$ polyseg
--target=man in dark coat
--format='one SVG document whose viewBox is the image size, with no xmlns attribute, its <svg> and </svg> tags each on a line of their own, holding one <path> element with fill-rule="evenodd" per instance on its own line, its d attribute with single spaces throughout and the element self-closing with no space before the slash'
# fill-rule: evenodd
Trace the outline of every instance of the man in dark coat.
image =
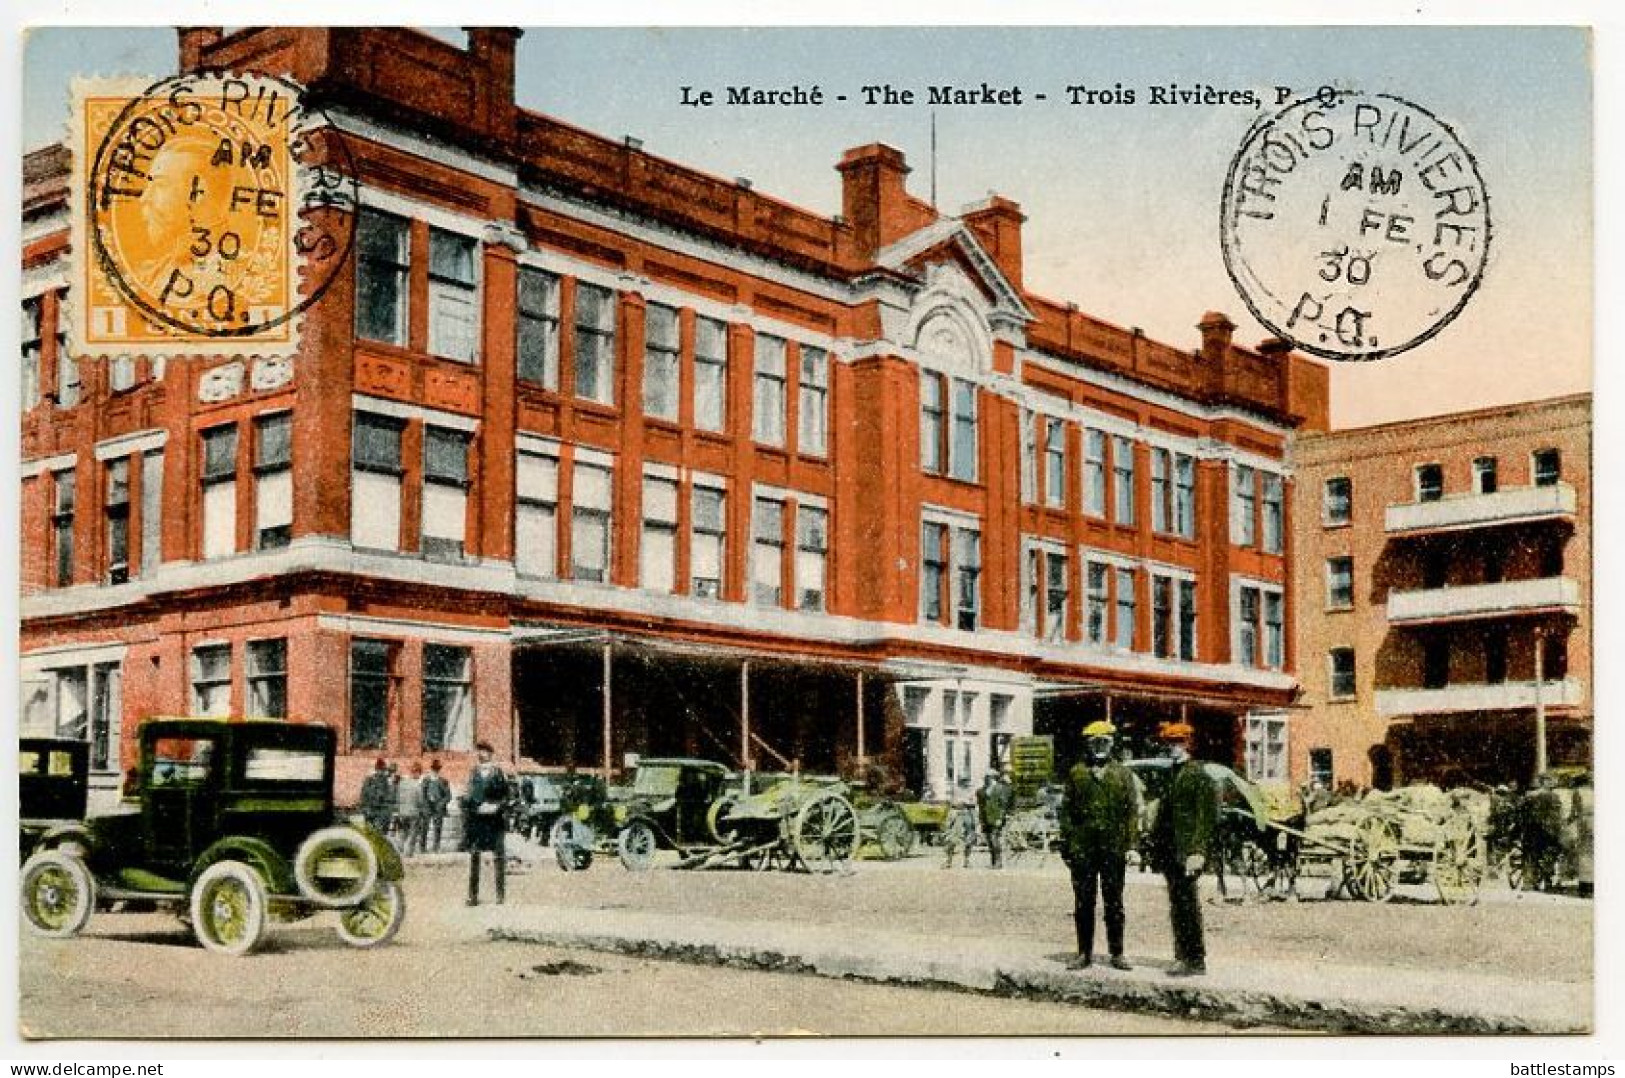
<svg viewBox="0 0 1625 1078">
<path fill-rule="evenodd" d="M 422 788 L 423 808 L 425 814 L 428 836 L 432 836 L 432 852 L 439 853 L 444 822 L 452 796 L 450 786 L 441 774 L 441 763 L 439 759 L 433 759 L 430 766 L 430 772 L 423 780 Z"/>
<path fill-rule="evenodd" d="M 465 836 L 470 858 L 467 905 L 479 905 L 480 862 L 482 853 L 488 851 L 494 856 L 496 904 L 505 903 L 505 879 L 506 875 L 505 836 L 506 825 L 504 811 L 509 794 L 508 778 L 493 761 L 493 747 L 485 741 L 476 745 L 478 762 L 471 775 L 463 800 Z"/>
<path fill-rule="evenodd" d="M 1132 968 L 1123 953 L 1126 918 L 1123 896 L 1128 852 L 1135 847 L 1139 828 L 1140 797 L 1137 779 L 1112 753 L 1115 727 L 1104 720 L 1085 726 L 1086 759 L 1073 767 L 1067 776 L 1060 820 L 1063 857 L 1069 868 L 1074 898 L 1074 920 L 1078 951 L 1070 966 L 1084 969 L 1092 964 L 1097 887 L 1102 900 L 1111 967 L 1124 971 Z"/>
<path fill-rule="evenodd" d="M 976 798 L 978 820 L 990 850 L 991 868 L 1002 868 L 1003 833 L 1014 799 L 1013 787 L 997 769 L 990 769 L 984 777 L 983 786 L 977 791 Z"/>
<path fill-rule="evenodd" d="M 1169 971 L 1170 976 L 1194 976 L 1206 973 L 1201 909 L 1198 896 L 1198 881 L 1206 863 L 1215 832 L 1218 812 L 1217 788 L 1200 763 L 1189 756 L 1194 730 L 1186 723 L 1165 724 L 1158 735 L 1169 747 L 1173 762 L 1167 788 L 1156 813 L 1152 835 L 1153 866 L 1163 873 L 1167 883 L 1176 963 Z"/>
<path fill-rule="evenodd" d="M 381 834 L 388 835 L 394 817 L 396 805 L 395 791 L 386 762 L 382 757 L 375 761 L 375 769 L 363 782 L 360 797 L 360 810 L 367 824 Z"/>
</svg>

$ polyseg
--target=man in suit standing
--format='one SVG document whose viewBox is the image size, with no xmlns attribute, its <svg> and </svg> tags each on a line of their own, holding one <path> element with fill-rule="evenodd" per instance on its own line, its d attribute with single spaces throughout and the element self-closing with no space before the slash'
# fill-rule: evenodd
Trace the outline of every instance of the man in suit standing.
<svg viewBox="0 0 1625 1078">
<path fill-rule="evenodd" d="M 431 761 L 429 774 L 424 777 L 422 787 L 423 808 L 427 830 L 432 836 L 432 852 L 438 853 L 440 849 L 443 827 L 451 799 L 451 788 L 441 773 L 441 761 L 437 758 Z M 425 846 L 429 839 L 426 834 Z"/>
<path fill-rule="evenodd" d="M 1216 827 L 1218 808 L 1217 788 L 1199 761 L 1190 757 L 1194 729 L 1186 723 L 1167 723 L 1159 730 L 1159 738 L 1169 747 L 1172 763 L 1167 789 L 1157 810 L 1152 835 L 1154 866 L 1166 876 L 1176 960 L 1168 975 L 1180 977 L 1206 974 L 1202 918 L 1198 895 L 1198 881 L 1207 862 Z"/>
<path fill-rule="evenodd" d="M 976 801 L 979 824 L 988 844 L 992 869 L 1002 868 L 1003 834 L 1013 802 L 1013 787 L 998 770 L 990 768 L 984 777 L 983 786 L 977 791 Z"/>
<path fill-rule="evenodd" d="M 1132 968 L 1124 955 L 1125 924 L 1124 889 L 1128 851 L 1134 848 L 1139 829 L 1140 797 L 1137 779 L 1113 754 L 1115 727 L 1108 721 L 1095 721 L 1084 728 L 1085 760 L 1075 765 L 1067 776 L 1061 815 L 1062 851 L 1070 872 L 1074 901 L 1074 919 L 1078 951 L 1070 966 L 1083 969 L 1092 965 L 1097 887 L 1102 900 L 1111 967 L 1124 971 Z"/>
<path fill-rule="evenodd" d="M 360 795 L 360 810 L 367 824 L 382 835 L 388 835 L 393 821 L 396 807 L 395 792 L 386 761 L 381 757 L 376 760 L 374 769 L 363 782 Z"/>
<path fill-rule="evenodd" d="M 470 859 L 467 906 L 479 905 L 480 864 L 482 852 L 493 854 L 496 904 L 505 903 L 505 879 L 506 875 L 505 838 L 506 823 L 504 811 L 509 795 L 508 778 L 493 761 L 494 750 L 489 743 L 481 742 L 476 745 L 477 763 L 471 775 L 463 801 L 465 831 Z"/>
</svg>

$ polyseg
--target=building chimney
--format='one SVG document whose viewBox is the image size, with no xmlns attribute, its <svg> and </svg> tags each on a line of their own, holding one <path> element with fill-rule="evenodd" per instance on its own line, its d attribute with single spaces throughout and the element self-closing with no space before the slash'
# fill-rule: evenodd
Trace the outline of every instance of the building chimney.
<svg viewBox="0 0 1625 1078">
<path fill-rule="evenodd" d="M 1003 273 L 1017 289 L 1022 289 L 1022 225 L 1026 219 L 1017 202 L 994 194 L 985 202 L 965 210 L 962 215 L 962 220 L 993 259 Z"/>
<path fill-rule="evenodd" d="M 204 65 L 202 59 L 203 52 L 220 41 L 224 36 L 222 27 L 178 27 L 177 32 L 179 56 L 178 68 L 180 72 L 188 72 L 200 70 Z"/>
<path fill-rule="evenodd" d="M 484 88 L 489 95 L 485 109 L 489 132 L 503 139 L 511 139 L 516 131 L 517 113 L 515 105 L 515 57 L 517 41 L 524 34 L 522 29 L 503 27 L 466 27 L 468 50 L 485 72 Z"/>
<path fill-rule="evenodd" d="M 843 216 L 852 224 L 861 257 L 872 258 L 878 250 L 911 231 L 905 180 L 910 170 L 901 151 L 883 144 L 875 143 L 847 150 L 837 167 L 842 176 Z"/>
<path fill-rule="evenodd" d="M 1273 336 L 1263 340 L 1256 349 L 1261 355 L 1273 359 L 1287 356 L 1292 351 L 1293 343 L 1286 339 L 1277 336 Z"/>
<path fill-rule="evenodd" d="M 1205 313 L 1198 327 L 1202 336 L 1202 354 L 1205 361 L 1215 366 L 1223 362 L 1228 353 L 1236 326 L 1223 312 L 1210 311 Z"/>
</svg>

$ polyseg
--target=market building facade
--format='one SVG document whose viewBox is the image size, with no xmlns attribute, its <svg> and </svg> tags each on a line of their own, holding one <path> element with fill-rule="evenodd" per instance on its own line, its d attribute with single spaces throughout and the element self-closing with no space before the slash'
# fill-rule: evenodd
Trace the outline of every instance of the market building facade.
<svg viewBox="0 0 1625 1078">
<path fill-rule="evenodd" d="M 1544 767 L 1589 767 L 1591 756 L 1591 396 L 1580 395 L 1304 436 L 1296 441 L 1297 609 L 1304 710 L 1294 747 L 1293 772 L 1297 779 L 1385 788 L 1416 782 L 1528 785 Z"/>
<path fill-rule="evenodd" d="M 904 156 L 883 144 L 850 149 L 838 164 L 844 213 L 829 218 L 514 105 L 515 30 L 470 30 L 465 48 L 401 29 L 181 29 L 180 69 L 251 68 L 296 79 L 342 134 L 360 186 L 353 265 L 305 316 L 298 356 L 83 360 L 67 347 L 69 160 L 58 146 L 25 161 L 22 644 L 24 726 L 89 738 L 99 789 L 115 787 L 142 717 L 179 713 L 285 717 L 341 730 L 340 794 L 352 794 L 375 757 L 441 756 L 459 777 L 477 739 L 528 765 L 617 771 L 635 754 L 711 756 L 735 766 L 853 772 L 878 762 L 917 794 L 966 796 L 1013 735 L 1052 732 L 1064 750 L 1084 721 L 1109 713 L 1135 737 L 1178 715 L 1194 723 L 1206 754 L 1284 778 L 1294 679 L 1292 438 L 1326 423 L 1326 371 L 1274 341 L 1246 349 L 1223 314 L 1204 314 L 1189 349 L 1165 346 L 1022 287 L 1023 213 L 1001 196 L 948 216 L 907 192 Z"/>
</svg>

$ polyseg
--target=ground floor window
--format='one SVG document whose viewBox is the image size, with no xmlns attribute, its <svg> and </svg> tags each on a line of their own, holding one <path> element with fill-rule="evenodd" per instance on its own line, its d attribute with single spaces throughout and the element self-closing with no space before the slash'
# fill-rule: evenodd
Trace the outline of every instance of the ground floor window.
<svg viewBox="0 0 1625 1078">
<path fill-rule="evenodd" d="M 284 638 L 248 642 L 247 649 L 248 716 L 255 718 L 287 718 L 287 644 Z"/>
<path fill-rule="evenodd" d="M 1334 781 L 1333 760 L 1333 750 L 1329 748 L 1316 748 L 1309 751 L 1309 781 L 1312 786 L 1327 790 L 1332 790 Z"/>
<path fill-rule="evenodd" d="M 351 747 L 357 749 L 383 748 L 393 706 L 393 675 L 395 647 L 387 641 L 358 639 L 352 641 L 350 651 L 350 717 Z"/>
<path fill-rule="evenodd" d="M 208 717 L 224 717 L 230 715 L 231 671 L 231 646 L 227 644 L 201 646 L 194 648 L 192 654 L 192 710 L 194 715 Z"/>
<path fill-rule="evenodd" d="M 427 751 L 444 749 L 465 750 L 472 746 L 473 713 L 472 655 L 468 648 L 428 644 L 424 648 L 423 702 L 423 748 Z"/>
<path fill-rule="evenodd" d="M 116 662 L 71 665 L 49 669 L 22 678 L 22 710 L 20 728 L 22 732 L 90 741 L 90 766 L 92 770 L 110 770 L 118 763 L 117 745 L 122 717 L 122 689 L 121 664 Z"/>
<path fill-rule="evenodd" d="M 1247 778 L 1255 782 L 1284 781 L 1288 778 L 1287 759 L 1288 734 L 1286 717 L 1272 714 L 1249 714 L 1245 721 L 1245 745 Z"/>
</svg>

